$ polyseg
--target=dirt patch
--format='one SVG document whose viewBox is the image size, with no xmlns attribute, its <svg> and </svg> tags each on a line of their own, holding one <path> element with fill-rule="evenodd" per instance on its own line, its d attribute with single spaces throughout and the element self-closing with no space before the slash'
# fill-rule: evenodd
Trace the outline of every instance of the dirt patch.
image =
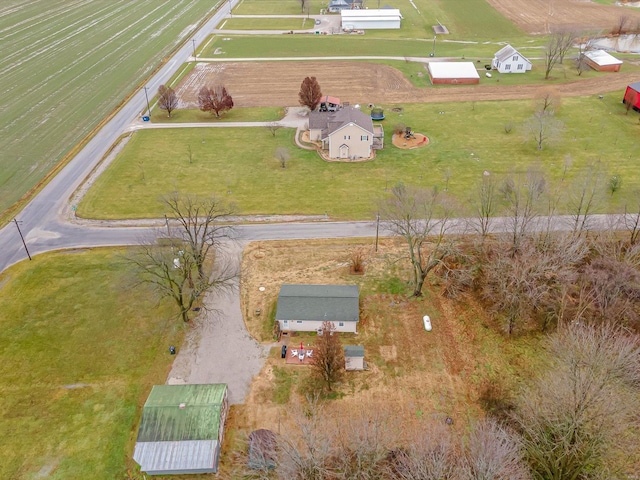
<svg viewBox="0 0 640 480">
<path fill-rule="evenodd" d="M 519 27 L 528 33 L 545 34 L 558 29 L 587 30 L 601 30 L 608 32 L 618 23 L 621 16 L 629 17 L 628 25 L 635 25 L 640 19 L 640 13 L 634 9 L 621 7 L 601 5 L 587 1 L 565 0 L 487 0 L 489 4 L 508 18 Z"/>
<path fill-rule="evenodd" d="M 388 362 L 395 361 L 397 358 L 397 350 L 395 345 L 385 345 L 379 347 L 381 356 L 382 356 L 385 361 Z"/>
<path fill-rule="evenodd" d="M 429 143 L 429 139 L 424 135 L 418 133 L 414 133 L 413 136 L 408 139 L 403 135 L 394 134 L 392 138 L 392 142 L 394 146 L 403 149 L 411 149 L 423 147 L 427 146 Z"/>
<path fill-rule="evenodd" d="M 416 88 L 399 71 L 389 66 L 366 63 L 332 61 L 330 70 L 326 62 L 312 61 L 281 62 L 199 63 L 180 83 L 176 89 L 182 108 L 197 108 L 197 93 L 202 86 L 220 83 L 227 85 L 237 107 L 281 107 L 285 105 L 296 105 L 298 101 L 297 94 L 300 87 L 300 71 L 316 76 L 323 90 L 354 104 L 388 104 L 504 100 L 532 99 L 542 91 L 548 90 L 548 85 L 502 85 L 492 80 L 486 79 L 479 85 Z M 637 73 L 619 73 L 587 79 L 579 79 L 553 86 L 562 97 L 588 95 L 623 89 L 629 84 L 637 80 Z"/>
</svg>

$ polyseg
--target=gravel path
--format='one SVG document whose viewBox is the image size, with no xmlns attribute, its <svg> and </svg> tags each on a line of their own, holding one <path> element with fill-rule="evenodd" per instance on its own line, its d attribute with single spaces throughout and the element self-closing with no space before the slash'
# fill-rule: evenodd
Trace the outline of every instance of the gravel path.
<svg viewBox="0 0 640 480">
<path fill-rule="evenodd" d="M 183 345 L 179 350 L 168 379 L 167 384 L 187 384 L 224 383 L 228 385 L 230 404 L 242 404 L 249 391 L 253 376 L 257 375 L 263 366 L 270 347 L 261 345 L 252 338 L 246 329 L 241 311 L 239 291 L 235 290 L 232 294 L 222 294 L 214 293 L 207 296 L 205 303 L 211 311 L 204 312 L 196 327 L 190 332 Z M 233 245 L 227 254 L 240 265 L 242 252 L 245 243 Z"/>
</svg>

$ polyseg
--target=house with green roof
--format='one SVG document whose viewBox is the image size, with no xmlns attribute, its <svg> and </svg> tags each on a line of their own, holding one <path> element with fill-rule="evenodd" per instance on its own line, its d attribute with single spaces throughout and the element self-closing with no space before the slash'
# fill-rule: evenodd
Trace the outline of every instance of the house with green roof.
<svg viewBox="0 0 640 480">
<path fill-rule="evenodd" d="M 281 331 L 318 331 L 322 329 L 322 322 L 327 321 L 333 322 L 337 332 L 346 332 L 355 333 L 359 317 L 359 289 L 357 285 L 318 285 L 282 284 L 278 298 L 276 320 L 279 324 Z"/>
<path fill-rule="evenodd" d="M 140 466 L 142 471 L 150 475 L 158 475 L 200 473 L 217 473 L 225 422 L 228 411 L 227 384 L 195 384 L 193 385 L 160 385 L 154 386 L 144 406 L 133 458 Z"/>
</svg>

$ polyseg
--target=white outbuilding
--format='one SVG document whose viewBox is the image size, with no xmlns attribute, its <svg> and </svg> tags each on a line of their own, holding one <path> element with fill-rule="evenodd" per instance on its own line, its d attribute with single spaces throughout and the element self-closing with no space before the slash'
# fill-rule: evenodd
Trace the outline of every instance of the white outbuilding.
<svg viewBox="0 0 640 480">
<path fill-rule="evenodd" d="M 402 16 L 399 9 L 357 9 L 355 10 L 341 10 L 341 23 L 342 29 L 347 31 L 354 30 L 381 29 L 400 29 Z"/>
<path fill-rule="evenodd" d="M 479 83 L 480 76 L 473 62 L 435 62 L 431 61 L 427 66 L 430 78 L 432 84 L 475 84 Z"/>
</svg>

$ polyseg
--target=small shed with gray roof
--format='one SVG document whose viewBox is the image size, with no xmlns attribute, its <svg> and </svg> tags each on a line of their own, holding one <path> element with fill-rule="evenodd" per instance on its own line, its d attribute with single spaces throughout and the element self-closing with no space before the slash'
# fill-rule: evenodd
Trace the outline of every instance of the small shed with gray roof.
<svg viewBox="0 0 640 480">
<path fill-rule="evenodd" d="M 345 370 L 364 370 L 364 346 L 360 345 L 345 345 L 344 348 L 345 366 Z"/>
<path fill-rule="evenodd" d="M 282 284 L 279 295 L 276 314 L 276 318 L 282 331 L 316 331 L 321 330 L 323 321 L 331 321 L 338 332 L 348 332 L 355 333 L 359 317 L 359 289 L 357 285 L 316 285 Z"/>
<path fill-rule="evenodd" d="M 197 385 L 164 385 L 154 386 L 144 406 L 133 458 L 140 466 L 142 471 L 150 475 L 217 473 L 225 422 L 228 410 L 227 384 L 199 384 Z"/>
</svg>

